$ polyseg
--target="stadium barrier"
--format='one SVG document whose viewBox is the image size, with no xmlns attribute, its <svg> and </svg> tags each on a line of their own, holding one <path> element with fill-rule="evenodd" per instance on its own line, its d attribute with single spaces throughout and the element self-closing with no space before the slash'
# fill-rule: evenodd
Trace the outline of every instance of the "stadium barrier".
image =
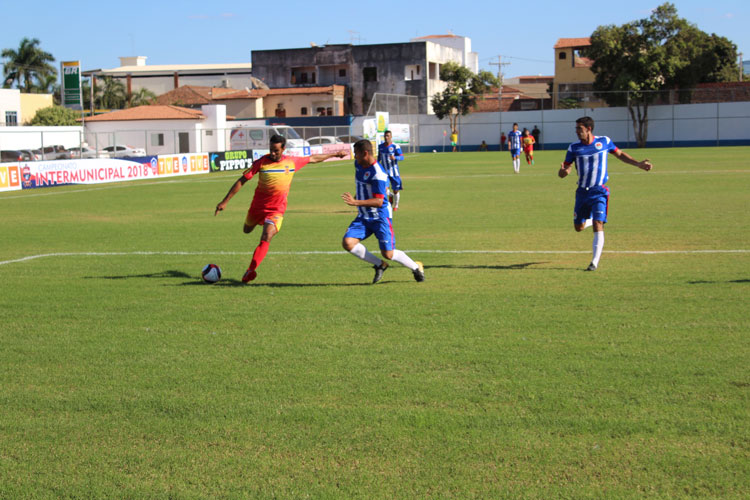
<svg viewBox="0 0 750 500">
<path fill-rule="evenodd" d="M 209 172 L 208 153 L 192 153 L 179 155 L 164 155 L 130 158 L 67 160 L 22 162 L 0 165 L 0 191 L 27 189 L 80 184 L 96 184 L 188 175 L 204 174 Z"/>
</svg>

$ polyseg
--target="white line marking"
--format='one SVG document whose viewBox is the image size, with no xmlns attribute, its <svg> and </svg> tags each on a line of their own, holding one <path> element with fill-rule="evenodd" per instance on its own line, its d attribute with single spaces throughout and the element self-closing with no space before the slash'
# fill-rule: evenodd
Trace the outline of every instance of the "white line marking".
<svg viewBox="0 0 750 500">
<path fill-rule="evenodd" d="M 195 256 L 204 255 L 226 255 L 230 256 L 239 255 L 251 255 L 250 251 L 244 252 L 222 251 L 197 251 L 193 252 L 181 251 L 138 251 L 134 252 L 63 252 L 33 255 L 5 261 L 0 261 L 0 265 L 5 265 L 52 257 L 73 257 L 86 256 L 99 257 L 122 256 L 147 256 L 170 255 Z M 559 250 L 404 250 L 409 254 L 427 253 L 436 254 L 590 254 L 590 250 L 583 251 Z M 604 250 L 608 254 L 631 254 L 654 255 L 677 254 L 741 254 L 750 253 L 750 249 L 717 250 Z M 288 252 L 269 252 L 270 255 L 343 255 L 348 253 L 342 250 L 337 251 L 310 251 Z"/>
</svg>

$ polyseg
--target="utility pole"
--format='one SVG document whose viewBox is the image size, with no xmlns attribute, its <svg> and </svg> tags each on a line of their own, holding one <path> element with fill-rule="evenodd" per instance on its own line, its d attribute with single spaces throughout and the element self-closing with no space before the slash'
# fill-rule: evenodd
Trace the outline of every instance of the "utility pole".
<svg viewBox="0 0 750 500">
<path fill-rule="evenodd" d="M 503 80 L 502 67 L 511 64 L 507 62 L 505 63 L 502 62 L 502 55 L 497 55 L 498 61 L 497 63 L 491 62 L 489 64 L 498 66 L 497 74 L 498 84 L 498 98 L 499 120 L 499 126 L 501 134 L 503 129 L 502 126 L 502 94 Z M 500 142 L 500 150 L 502 150 L 502 142 Z"/>
<path fill-rule="evenodd" d="M 741 51 L 739 54 L 739 81 L 742 82 L 744 77 L 744 76 L 743 53 Z"/>
</svg>

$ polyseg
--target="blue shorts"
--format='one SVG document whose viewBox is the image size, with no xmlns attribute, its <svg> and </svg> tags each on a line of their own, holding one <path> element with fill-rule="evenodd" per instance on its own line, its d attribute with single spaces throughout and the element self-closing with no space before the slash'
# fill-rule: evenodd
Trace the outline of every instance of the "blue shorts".
<svg viewBox="0 0 750 500">
<path fill-rule="evenodd" d="M 386 219 L 366 220 L 358 216 L 352 222 L 348 228 L 344 236 L 346 238 L 356 238 L 362 241 L 374 233 L 379 242 L 379 246 L 381 250 L 395 250 L 395 237 L 393 231 L 391 219 Z"/>
<path fill-rule="evenodd" d="M 394 191 L 402 191 L 403 187 L 401 179 L 399 176 L 391 176 L 389 177 L 391 188 Z"/>
<path fill-rule="evenodd" d="M 513 148 L 509 150 L 512 157 L 519 156 L 520 156 L 521 152 L 521 148 Z"/>
<path fill-rule="evenodd" d="M 574 212 L 574 224 L 581 224 L 585 221 L 590 218 L 597 221 L 607 222 L 608 205 L 610 192 L 606 186 L 597 186 L 590 188 L 583 188 L 579 187 L 576 191 L 576 196 Z"/>
</svg>

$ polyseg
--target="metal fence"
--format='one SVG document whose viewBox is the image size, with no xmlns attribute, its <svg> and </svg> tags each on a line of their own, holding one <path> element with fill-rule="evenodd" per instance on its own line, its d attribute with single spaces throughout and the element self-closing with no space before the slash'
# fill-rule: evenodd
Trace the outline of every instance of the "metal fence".
<svg viewBox="0 0 750 500">
<path fill-rule="evenodd" d="M 391 123 L 409 124 L 410 144 L 401 145 L 402 150 L 409 153 L 418 152 L 420 148 L 419 119 L 419 99 L 417 96 L 398 94 L 374 93 L 367 111 L 366 117 L 370 118 L 374 118 L 377 112 L 387 112 Z"/>
</svg>

